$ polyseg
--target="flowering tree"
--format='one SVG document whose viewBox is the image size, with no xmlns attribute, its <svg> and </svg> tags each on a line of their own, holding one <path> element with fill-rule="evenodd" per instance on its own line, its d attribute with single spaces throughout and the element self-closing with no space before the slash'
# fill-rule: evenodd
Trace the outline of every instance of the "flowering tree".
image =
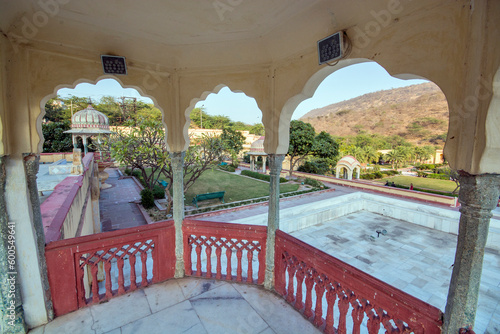
<svg viewBox="0 0 500 334">
<path fill-rule="evenodd" d="M 170 190 L 173 183 L 173 174 L 170 157 L 166 149 L 164 128 L 162 123 L 154 119 L 142 119 L 136 123 L 134 127 L 129 127 L 113 136 L 110 144 L 112 157 L 119 162 L 141 171 L 141 175 L 146 187 L 152 189 L 162 175 L 169 184 L 164 191 L 168 200 L 167 213 L 172 205 Z M 186 192 L 206 170 L 211 168 L 214 162 L 218 161 L 222 154 L 223 150 L 222 140 L 217 136 L 205 136 L 194 141 L 187 151 L 184 161 L 184 192 Z"/>
</svg>

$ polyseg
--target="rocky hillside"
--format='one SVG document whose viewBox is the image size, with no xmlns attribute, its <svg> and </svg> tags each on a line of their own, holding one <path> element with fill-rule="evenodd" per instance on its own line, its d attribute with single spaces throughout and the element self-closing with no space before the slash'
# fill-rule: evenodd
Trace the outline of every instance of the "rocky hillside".
<svg viewBox="0 0 500 334">
<path fill-rule="evenodd" d="M 416 144 L 427 145 L 427 144 L 442 145 L 447 131 L 448 121 L 448 106 L 444 95 L 438 87 L 432 83 L 421 84 L 389 90 L 380 91 L 363 95 L 352 99 L 329 105 L 325 107 L 313 110 L 299 119 L 313 125 L 317 132 L 326 131 L 335 136 L 345 136 L 354 135 L 362 131 L 384 135 L 399 135 Z"/>
</svg>

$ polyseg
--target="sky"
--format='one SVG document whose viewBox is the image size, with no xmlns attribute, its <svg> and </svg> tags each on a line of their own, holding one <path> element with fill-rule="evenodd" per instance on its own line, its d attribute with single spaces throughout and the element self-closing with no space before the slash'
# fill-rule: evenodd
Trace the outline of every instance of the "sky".
<svg viewBox="0 0 500 334">
<path fill-rule="evenodd" d="M 368 62 L 345 67 L 331 74 L 319 85 L 313 97 L 302 102 L 293 114 L 292 119 L 297 119 L 314 109 L 376 91 L 402 87 L 427 82 L 426 80 L 403 80 L 392 77 L 379 65 L 373 62 Z M 235 121 L 241 121 L 248 124 L 261 123 L 262 115 L 255 100 L 242 93 L 233 93 L 227 86 L 216 94 L 211 94 L 203 101 L 198 102 L 196 107 L 203 107 L 205 112 L 210 115 L 224 115 Z M 133 88 L 122 88 L 118 82 L 112 79 L 100 80 L 96 85 L 83 83 L 78 85 L 73 89 L 59 89 L 58 94 L 62 97 L 73 95 L 80 97 L 88 97 L 97 102 L 101 97 L 110 95 L 118 98 L 122 96 L 135 97 L 147 103 L 153 103 L 151 99 L 142 96 Z"/>
</svg>

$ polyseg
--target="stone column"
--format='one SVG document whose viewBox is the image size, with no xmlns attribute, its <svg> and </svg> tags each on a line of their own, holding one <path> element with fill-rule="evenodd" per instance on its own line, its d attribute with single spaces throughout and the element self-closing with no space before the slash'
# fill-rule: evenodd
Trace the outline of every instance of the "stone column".
<svg viewBox="0 0 500 334">
<path fill-rule="evenodd" d="M 263 163 L 262 167 L 262 171 L 265 175 L 266 171 L 266 164 L 267 156 L 263 156 L 262 159 Z M 281 172 L 281 168 L 280 166 L 280 170 Z"/>
<path fill-rule="evenodd" d="M 36 240 L 36 245 L 38 253 L 38 261 L 40 268 L 41 281 L 44 297 L 46 313 L 49 321 L 54 318 L 51 298 L 50 287 L 48 281 L 47 269 L 45 257 L 45 237 L 42 219 L 41 215 L 40 204 L 37 187 L 37 175 L 39 168 L 40 154 L 23 154 L 27 185 L 29 196 L 29 200 L 31 203 L 32 216 L 33 222 L 32 222 Z"/>
<path fill-rule="evenodd" d="M 183 165 L 185 154 L 185 152 L 175 152 L 170 154 L 171 162 L 173 173 L 173 216 L 175 227 L 175 240 L 176 244 L 175 247 L 176 261 L 175 278 L 183 278 L 185 272 L 183 254 L 183 239 L 182 224 L 184 217 L 184 195 L 183 172 Z"/>
<path fill-rule="evenodd" d="M 267 234 L 266 257 L 266 268 L 264 285 L 267 290 L 274 289 L 274 280 L 275 234 L 277 229 L 279 229 L 279 196 L 280 192 L 279 183 L 280 174 L 285 155 L 269 154 L 268 156 L 270 164 L 270 194 L 269 198 L 268 221 Z"/>
<path fill-rule="evenodd" d="M 84 149 L 84 154 L 85 156 L 88 152 L 88 149 L 87 136 L 86 135 L 82 136 L 82 137 Z"/>
<path fill-rule="evenodd" d="M 98 176 L 98 170 L 97 163 L 93 162 L 93 166 L 94 170 L 93 174 L 90 180 L 91 182 L 91 200 L 93 220 L 93 233 L 98 233 L 102 232 L 102 227 L 100 219 L 100 210 L 99 203 L 100 191 L 100 187 L 99 189 L 100 184 Z"/>
<path fill-rule="evenodd" d="M 8 334 L 21 333 L 26 333 L 26 326 L 24 320 L 24 314 L 22 306 L 22 301 L 16 263 L 12 262 L 14 253 L 16 230 L 14 225 L 9 224 L 5 199 L 5 183 L 6 179 L 5 162 L 6 156 L 0 156 L 0 250 L 0 307 L 2 310 L 2 317 L 0 325 L 0 332 Z M 9 240 L 10 234 L 12 236 Z"/>
<path fill-rule="evenodd" d="M 484 253 L 484 249 L 487 241 L 491 211 L 496 207 L 500 192 L 500 175 L 471 175 L 462 172 L 459 177 L 460 181 L 459 201 L 462 206 L 460 210 L 461 214 L 459 228 L 457 248 L 445 312 L 443 329 L 442 333 L 447 334 L 458 333 L 460 328 L 472 328 L 475 320 Z"/>
<path fill-rule="evenodd" d="M 251 171 L 255 171 L 255 157 L 252 155 L 250 155 L 250 169 Z"/>
</svg>

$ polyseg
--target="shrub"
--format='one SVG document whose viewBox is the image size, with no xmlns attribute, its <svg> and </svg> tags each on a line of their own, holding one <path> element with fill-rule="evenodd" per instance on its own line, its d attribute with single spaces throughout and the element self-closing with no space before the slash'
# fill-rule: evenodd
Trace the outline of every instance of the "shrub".
<svg viewBox="0 0 500 334">
<path fill-rule="evenodd" d="M 161 199 L 165 198 L 165 191 L 163 187 L 158 185 L 155 185 L 153 188 L 152 193 L 154 198 L 157 199 Z"/>
<path fill-rule="evenodd" d="M 131 175 L 137 178 L 140 178 L 142 175 L 141 171 L 137 170 L 135 170 L 131 172 Z"/>
<path fill-rule="evenodd" d="M 125 174 L 129 176 L 130 176 L 132 171 L 128 168 L 127 167 L 124 171 Z"/>
<path fill-rule="evenodd" d="M 432 164 L 422 164 L 417 167 L 420 170 L 432 170 L 436 168 L 436 165 Z"/>
<path fill-rule="evenodd" d="M 232 165 L 219 165 L 218 168 L 225 171 L 231 172 L 235 172 L 235 167 Z"/>
<path fill-rule="evenodd" d="M 270 177 L 269 175 L 261 174 L 257 172 L 253 172 L 248 170 L 242 170 L 241 175 L 247 176 L 258 179 L 270 182 Z M 287 182 L 288 180 L 284 178 L 280 177 L 280 183 Z"/>
<path fill-rule="evenodd" d="M 308 173 L 314 174 L 323 175 L 329 171 L 329 164 L 325 161 L 321 159 L 316 159 L 311 161 L 307 161 L 298 168 L 298 171 Z"/>
<path fill-rule="evenodd" d="M 141 196 L 141 204 L 147 209 L 152 208 L 154 205 L 154 198 L 153 193 L 150 189 L 146 188 L 142 190 L 140 194 Z"/>
<path fill-rule="evenodd" d="M 309 178 L 305 178 L 304 183 L 305 184 L 309 185 L 315 188 L 324 188 L 324 184 L 320 181 L 313 179 Z"/>
<path fill-rule="evenodd" d="M 449 180 L 450 179 L 448 175 L 444 174 L 432 173 L 428 174 L 427 173 L 427 177 L 435 179 Z"/>
</svg>

